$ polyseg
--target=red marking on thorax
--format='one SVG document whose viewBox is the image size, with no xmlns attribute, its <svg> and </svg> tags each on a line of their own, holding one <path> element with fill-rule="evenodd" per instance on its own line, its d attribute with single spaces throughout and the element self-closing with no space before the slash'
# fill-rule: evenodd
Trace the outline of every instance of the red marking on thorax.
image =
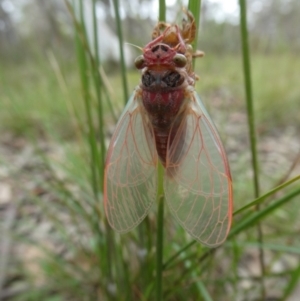
<svg viewBox="0 0 300 301">
<path fill-rule="evenodd" d="M 181 89 L 167 92 L 158 92 L 160 91 L 155 92 L 144 90 L 142 92 L 142 96 L 143 104 L 149 116 L 151 122 L 153 126 L 159 129 L 169 128 L 173 120 L 176 116 L 178 112 L 181 107 L 184 97 L 184 91 Z"/>
<path fill-rule="evenodd" d="M 163 164 L 167 163 L 166 162 L 166 151 L 168 144 L 172 143 L 179 121 L 177 119 L 178 113 L 182 106 L 184 99 L 184 93 L 183 89 L 172 90 L 174 91 L 164 92 L 152 92 L 145 90 L 142 91 L 142 98 L 144 107 L 146 110 L 151 123 L 153 127 L 156 145 L 157 152 Z M 171 135 L 171 128 L 173 133 Z"/>
</svg>

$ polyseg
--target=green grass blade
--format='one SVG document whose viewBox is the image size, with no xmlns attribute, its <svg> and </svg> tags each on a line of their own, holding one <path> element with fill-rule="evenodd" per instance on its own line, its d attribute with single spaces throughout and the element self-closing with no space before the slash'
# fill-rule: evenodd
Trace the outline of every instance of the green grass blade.
<svg viewBox="0 0 300 301">
<path fill-rule="evenodd" d="M 162 301 L 163 299 L 163 292 L 162 287 L 163 281 L 162 277 L 163 271 L 163 240 L 164 218 L 164 195 L 160 195 L 158 202 L 157 224 L 157 234 L 156 255 L 156 300 L 158 301 Z"/>
<path fill-rule="evenodd" d="M 123 36 L 122 32 L 121 23 L 119 12 L 119 1 L 117 0 L 113 0 L 115 14 L 117 29 L 120 56 L 121 66 L 122 83 L 123 87 L 124 103 L 125 106 L 127 102 L 129 97 L 128 90 L 127 77 L 126 72 L 126 68 L 124 56 L 123 43 Z"/>
<path fill-rule="evenodd" d="M 248 39 L 247 20 L 246 13 L 247 15 L 246 0 L 239 0 L 240 6 L 240 19 L 241 39 L 242 45 L 243 65 L 244 77 L 246 100 L 249 132 L 251 147 L 252 164 L 255 195 L 256 199 L 259 195 L 259 174 L 258 165 L 256 140 L 255 125 L 253 105 L 252 91 L 251 72 L 250 62 L 249 45 Z"/>
<path fill-rule="evenodd" d="M 226 245 L 231 246 L 236 246 L 246 248 L 264 248 L 265 250 L 269 250 L 279 252 L 289 253 L 293 254 L 300 255 L 300 250 L 299 245 L 294 246 L 290 245 L 277 244 L 273 243 L 264 243 L 262 246 L 259 242 L 255 241 L 251 242 L 252 241 L 245 241 L 247 242 L 241 241 L 235 241 L 233 245 L 233 242 L 226 242 Z"/>
<path fill-rule="evenodd" d="M 246 0 L 240 0 L 240 25 L 242 45 L 243 65 L 245 88 L 247 111 L 248 125 L 250 140 L 252 163 L 253 176 L 254 188 L 254 194 L 257 199 L 260 193 L 259 182 L 259 178 L 258 161 L 257 154 L 256 137 L 254 115 L 252 93 L 251 73 L 250 62 L 249 44 L 248 40 L 247 17 L 247 13 Z M 265 299 L 266 294 L 264 280 L 265 268 L 264 252 L 262 248 L 259 253 L 259 259 L 262 278 L 261 285 L 261 298 Z M 258 221 L 257 225 L 257 232 L 258 240 L 263 244 L 263 236 L 262 227 Z M 256 210 L 259 210 L 259 203 L 256 207 Z"/>
<path fill-rule="evenodd" d="M 188 10 L 191 11 L 195 19 L 196 29 L 196 33 L 195 38 L 192 44 L 194 50 L 197 50 L 199 33 L 200 18 L 201 8 L 201 7 L 201 0 L 190 0 L 188 6 Z M 196 60 L 197 59 L 193 58 L 193 69 L 195 69 L 195 66 Z"/>
<path fill-rule="evenodd" d="M 90 163 L 92 174 L 92 186 L 95 197 L 97 197 L 98 193 L 98 183 L 96 166 L 94 163 L 96 160 L 98 154 L 97 149 L 94 138 L 95 136 L 95 131 L 93 125 L 91 110 L 91 104 L 90 91 L 89 93 L 90 86 L 88 74 L 88 65 L 86 55 L 79 36 L 76 32 L 77 57 L 79 64 L 82 89 L 84 102 L 85 111 L 87 119 L 88 131 L 88 138 L 90 147 L 91 157 L 92 159 Z"/>
<path fill-rule="evenodd" d="M 300 275 L 300 264 L 298 264 L 298 265 L 293 271 L 290 276 L 291 276 L 290 281 L 289 281 L 284 289 L 283 296 L 280 300 L 281 301 L 285 301 L 295 289 L 299 283 Z"/>
<path fill-rule="evenodd" d="M 106 155 L 105 138 L 104 125 L 103 118 L 104 114 L 102 102 L 102 92 L 101 94 L 102 82 L 101 77 L 99 73 L 100 61 L 98 45 L 98 30 L 96 14 L 96 0 L 93 0 L 93 10 L 92 8 L 93 16 L 93 30 L 94 36 L 93 34 L 94 44 L 94 58 L 92 66 L 94 85 L 96 92 L 97 102 L 98 124 L 98 128 L 100 132 L 100 152 L 99 150 L 100 159 L 96 161 L 98 161 L 98 167 L 99 179 L 100 191 L 103 192 L 104 169 L 105 153 Z M 94 137 L 96 143 L 97 143 L 95 135 Z"/>
<path fill-rule="evenodd" d="M 197 45 L 198 37 L 198 26 L 200 21 L 201 1 L 202 0 L 191 0 L 189 1 L 188 10 L 194 15 L 197 31 L 196 35 L 193 45 Z M 183 252 L 190 247 L 195 244 L 195 241 L 193 241 L 181 249 L 168 259 L 164 265 L 164 269 L 168 267 L 174 260 L 180 256 L 182 252 Z M 194 60 L 193 64 L 195 62 Z"/>
<path fill-rule="evenodd" d="M 77 20 L 74 10 L 70 3 L 66 0 L 65 1 L 66 5 L 69 11 L 73 21 L 76 30 L 75 35 L 76 51 L 77 55 L 77 59 L 79 66 L 81 84 L 84 103 L 85 112 L 87 120 L 88 139 L 91 156 L 90 166 L 92 175 L 91 183 L 95 198 L 98 199 L 98 186 L 100 182 L 98 173 L 99 171 L 98 167 L 101 167 L 94 126 L 92 111 L 91 97 L 90 90 L 90 77 L 89 77 L 91 65 L 95 65 L 91 52 L 89 48 L 86 36 L 84 19 L 83 14 L 83 4 L 81 0 L 79 3 L 79 15 L 80 21 Z"/>
<path fill-rule="evenodd" d="M 158 209 L 157 223 L 156 258 L 156 301 L 163 301 L 163 281 L 162 277 L 163 271 L 163 254 L 164 250 L 163 247 L 164 213 L 164 192 L 163 183 L 164 169 L 161 163 L 159 161 L 158 166 L 158 193 L 157 191 L 158 199 L 158 205 L 157 203 Z M 165 0 L 159 0 L 159 21 L 166 21 L 166 7 Z"/>
<path fill-rule="evenodd" d="M 234 215 L 237 215 L 249 208 L 255 206 L 264 202 L 266 198 L 274 194 L 284 188 L 296 181 L 299 180 L 300 180 L 300 174 L 292 179 L 280 185 L 269 191 L 265 194 L 261 196 L 253 201 L 246 205 L 234 212 Z"/>
<path fill-rule="evenodd" d="M 196 280 L 196 286 L 201 294 L 202 296 L 204 301 L 213 301 L 213 300 L 209 293 L 204 284 L 201 280 Z"/>
<path fill-rule="evenodd" d="M 194 43 L 193 41 L 192 45 L 194 49 L 197 48 L 198 42 L 198 37 L 200 21 L 201 5 L 202 0 L 190 0 L 188 5 L 188 9 L 193 15 L 195 19 L 196 29 L 196 33 Z"/>
<path fill-rule="evenodd" d="M 265 217 L 273 212 L 273 211 L 282 206 L 286 203 L 290 201 L 296 196 L 300 194 L 300 188 L 297 188 L 283 197 L 275 201 L 268 206 L 264 208 L 259 211 L 254 212 L 254 213 L 247 217 L 242 219 L 236 226 L 234 226 L 230 233 L 228 237 L 228 239 L 230 239 L 242 231 L 250 227 L 251 226 L 256 224 Z"/>
<path fill-rule="evenodd" d="M 166 5 L 165 0 L 159 0 L 159 21 L 166 22 Z"/>
<path fill-rule="evenodd" d="M 164 264 L 163 268 L 166 269 L 183 253 L 195 244 L 196 244 L 196 241 L 192 241 L 182 248 L 168 259 Z"/>
</svg>

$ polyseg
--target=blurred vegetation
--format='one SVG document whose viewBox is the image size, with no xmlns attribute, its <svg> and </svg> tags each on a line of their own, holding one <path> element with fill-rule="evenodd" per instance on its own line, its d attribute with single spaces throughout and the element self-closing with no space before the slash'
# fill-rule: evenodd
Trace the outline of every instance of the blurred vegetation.
<svg viewBox="0 0 300 301">
<path fill-rule="evenodd" d="M 41 89 L 40 99 L 50 96 L 44 89 L 43 85 L 50 85 L 47 76 L 52 77 L 52 84 L 57 85 L 57 76 L 49 59 L 49 52 L 53 56 L 59 65 L 66 79 L 72 81 L 75 87 L 68 85 L 71 94 L 75 91 L 74 96 L 79 95 L 75 72 L 76 64 L 74 64 L 75 56 L 72 23 L 70 16 L 63 2 L 55 0 L 51 1 L 39 0 L 19 1 L 0 0 L 0 15 L 1 19 L 0 40 L 1 81 L 3 97 L 2 106 L 6 107 L 3 118 L 9 122 L 9 114 L 13 112 L 8 106 L 26 105 L 21 101 L 15 101 L 19 88 L 33 92 L 30 88 L 30 82 L 35 84 L 44 81 L 36 86 L 37 91 Z M 248 2 L 251 54 L 253 58 L 253 75 L 255 99 L 255 105 L 258 115 L 258 119 L 272 125 L 284 125 L 284 120 L 296 122 L 300 119 L 296 109 L 299 108 L 299 92 L 297 88 L 299 61 L 297 54 L 300 50 L 300 36 L 298 32 L 297 19 L 300 12 L 300 3 L 296 0 L 287 2 L 278 0 L 262 1 L 257 0 Z M 240 52 L 239 26 L 234 15 L 230 17 L 225 15 L 221 20 L 216 19 L 214 12 L 219 9 L 217 3 L 203 1 L 202 10 L 199 49 L 205 51 L 206 57 L 198 63 L 199 73 L 202 81 L 198 86 L 202 91 L 206 90 L 205 83 L 213 73 L 216 81 L 221 81 L 217 77 L 224 77 L 225 89 L 232 91 L 226 78 L 230 72 L 236 72 L 231 84 L 238 87 L 240 82 L 234 82 L 240 79 L 240 60 L 236 57 Z M 122 5 L 123 16 L 122 25 L 125 41 L 141 46 L 149 40 L 151 29 L 156 20 L 152 13 L 141 13 L 135 8 L 137 4 L 123 0 Z M 117 78 L 118 62 L 106 61 L 102 59 L 106 74 L 115 73 L 110 80 L 114 82 Z M 112 13 L 105 15 L 106 20 L 113 30 L 117 30 Z M 113 12 L 109 7 L 109 1 L 98 1 L 105 12 Z M 178 14 L 178 4 L 168 8 L 169 15 L 174 16 Z M 136 80 L 130 83 L 131 90 L 138 82 L 138 72 L 131 72 Z M 147 7 L 151 1 L 145 0 L 140 2 L 140 7 Z M 62 103 L 51 104 L 52 108 L 57 104 L 57 111 L 63 105 L 64 100 L 61 96 Z M 60 92 L 47 86 L 48 91 Z M 62 115 L 62 122 L 67 119 L 60 113 L 57 117 Z M 220 83 L 215 84 L 220 89 Z M 33 101 L 34 97 L 27 97 Z M 221 61 L 222 68 L 218 67 Z M 22 119 L 27 118 L 25 113 Z M 41 104 L 42 100 L 35 103 Z M 119 95 L 117 92 L 116 101 Z M 45 105 L 40 106 L 46 109 Z M 30 107 L 26 106 L 29 112 Z M 33 103 L 33 112 L 35 107 Z"/>
<path fill-rule="evenodd" d="M 35 246 L 47 256 L 28 258 L 24 251 L 24 262 L 18 266 L 17 276 L 10 274 L 4 288 L 26 277 L 26 287 L 12 297 L 16 300 L 44 300 L 48 301 L 83 300 L 152 300 L 155 250 L 155 208 L 139 228 L 121 237 L 108 229 L 104 217 L 101 188 L 96 193 L 91 189 L 93 145 L 99 150 L 100 138 L 104 134 L 106 146 L 123 107 L 123 94 L 119 62 L 101 57 L 101 88 L 104 129 L 98 126 L 98 98 L 95 79 L 95 68 L 77 28 L 77 42 L 74 41 L 74 26 L 70 13 L 62 0 L 0 0 L 0 144 L 7 144 L 7 135 L 13 140 L 23 139 L 38 150 L 35 156 L 42 158 L 37 168 L 18 169 L 16 161 L 6 161 L 6 157 L 0 153 L 0 164 L 14 167 L 11 178 L 26 191 L 26 196 L 20 202 L 40 209 L 38 220 L 49 222 L 53 227 L 48 236 L 38 239 L 29 237 L 35 228 L 29 220 L 33 218 L 20 211 L 13 236 L 18 245 Z M 297 162 L 298 132 L 300 128 L 300 59 L 298 55 L 300 48 L 299 24 L 300 4 L 299 0 L 248 0 L 248 12 L 254 106 L 259 150 L 262 194 L 292 176 Z M 234 181 L 235 209 L 241 208 L 253 199 L 249 150 L 249 143 L 245 109 L 239 23 L 236 15 L 216 17 L 216 12 L 220 9 L 215 2 L 202 1 L 201 23 L 198 48 L 205 51 L 205 57 L 197 61 L 196 72 L 200 77 L 196 87 L 219 130 L 227 150 Z M 255 250 L 262 246 L 252 228 L 242 230 L 217 251 L 209 251 L 199 245 L 182 250 L 191 240 L 173 220 L 167 211 L 165 219 L 166 242 L 164 251 L 165 265 L 165 300 L 253 300 L 257 294 L 257 284 L 263 279 L 256 273 L 243 275 L 242 266 L 257 265 Z M 235 217 L 234 234 L 245 222 L 249 228 L 263 218 L 264 242 L 263 246 L 267 253 L 266 274 L 268 297 L 279 296 L 276 300 L 286 300 L 296 287 L 300 276 L 299 249 L 299 194 L 289 186 L 286 190 L 280 191 L 263 206 L 262 217 L 251 209 Z M 150 10 L 151 0 L 119 0 L 123 34 L 127 42 L 141 46 L 148 42 L 157 13 Z M 99 1 L 99 15 L 103 16 L 112 33 L 117 36 L 113 8 L 108 0 Z M 178 1 L 167 9 L 167 20 L 181 19 L 180 8 L 184 1 Z M 127 76 L 130 92 L 140 81 L 140 73 L 129 67 Z M 90 126 L 86 107 L 88 101 L 92 120 Z M 79 77 L 86 79 L 86 91 Z M 38 270 L 32 269 L 31 262 L 39 265 Z M 277 273 L 276 268 L 280 265 L 287 265 Z M 100 39 L 100 43 L 109 45 L 110 41 Z M 24 186 L 28 178 L 35 183 Z M 91 127 L 94 141 L 90 142 Z M 273 212 L 272 204 L 280 209 Z M 49 145 L 50 150 L 44 147 L 44 141 Z M 26 232 L 21 228 L 29 224 Z M 179 256 L 171 260 L 178 250 Z M 116 116 L 111 113 L 111 105 Z M 298 197 L 289 203 L 293 196 Z"/>
</svg>

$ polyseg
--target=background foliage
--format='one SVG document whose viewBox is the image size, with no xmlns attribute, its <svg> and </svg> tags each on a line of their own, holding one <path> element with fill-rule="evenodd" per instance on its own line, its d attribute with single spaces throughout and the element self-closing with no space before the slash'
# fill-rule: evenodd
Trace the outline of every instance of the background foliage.
<svg viewBox="0 0 300 301">
<path fill-rule="evenodd" d="M 155 300 L 156 252 L 156 208 L 152 210 L 150 216 L 135 230 L 121 237 L 110 230 L 104 217 L 102 201 L 103 161 L 107 144 L 124 105 L 124 84 L 130 93 L 139 82 L 139 74 L 130 63 L 137 54 L 133 47 L 123 46 L 127 73 L 121 72 L 118 54 L 118 37 L 113 1 L 97 1 L 99 9 L 86 16 L 86 1 L 67 2 L 39 0 L 0 0 L 0 227 L 0 300 Z M 247 1 L 255 126 L 261 195 L 269 192 L 269 196 L 259 199 L 261 206 L 257 212 L 253 206 L 236 213 L 232 231 L 227 242 L 217 250 L 209 250 L 193 242 L 166 211 L 164 218 L 165 242 L 163 252 L 163 300 L 297 300 L 300 270 L 299 251 L 299 183 L 288 184 L 272 193 L 272 189 L 287 181 L 299 178 L 299 157 L 300 97 L 299 80 L 300 60 L 297 54 L 300 50 L 299 21 L 300 5 L 298 0 Z M 216 1 L 202 1 L 198 48 L 206 52 L 206 56 L 196 63 L 196 72 L 201 77 L 196 87 L 218 128 L 227 150 L 234 181 L 234 206 L 236 211 L 253 201 L 254 197 L 245 99 L 239 18 L 238 12 L 227 15 Z M 125 41 L 141 46 L 149 41 L 152 28 L 158 17 L 156 1 L 120 1 L 118 6 Z M 167 7 L 167 20 L 180 22 L 182 1 L 176 1 L 173 5 Z M 96 14 L 105 19 L 96 30 L 92 21 Z M 258 237 L 256 227 L 260 223 L 263 236 Z M 107 45 L 113 46 L 109 51 L 105 50 Z"/>
</svg>

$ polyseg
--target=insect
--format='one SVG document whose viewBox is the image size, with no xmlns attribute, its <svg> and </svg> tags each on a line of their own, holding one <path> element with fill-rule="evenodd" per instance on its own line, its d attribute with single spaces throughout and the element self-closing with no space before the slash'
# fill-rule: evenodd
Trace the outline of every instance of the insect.
<svg viewBox="0 0 300 301">
<path fill-rule="evenodd" d="M 164 191 L 166 200 L 173 215 L 178 222 L 193 238 L 210 247 L 215 247 L 224 242 L 230 229 L 232 217 L 232 183 L 229 166 L 223 145 L 213 123 L 200 99 L 194 89 L 197 78 L 192 67 L 192 58 L 204 55 L 199 51 L 194 52 L 190 44 L 195 38 L 196 28 L 193 15 L 186 10 L 188 20 L 184 21 L 181 27 L 160 22 L 154 28 L 151 41 L 142 49 L 143 54 L 135 60 L 136 68 L 142 71 L 141 82 L 132 95 L 119 120 L 109 146 L 105 166 L 104 191 L 104 205 L 109 224 L 117 231 L 123 233 L 129 231 L 138 225 L 146 216 L 157 197 L 158 177 L 157 167 L 159 159 L 164 168 Z"/>
</svg>

